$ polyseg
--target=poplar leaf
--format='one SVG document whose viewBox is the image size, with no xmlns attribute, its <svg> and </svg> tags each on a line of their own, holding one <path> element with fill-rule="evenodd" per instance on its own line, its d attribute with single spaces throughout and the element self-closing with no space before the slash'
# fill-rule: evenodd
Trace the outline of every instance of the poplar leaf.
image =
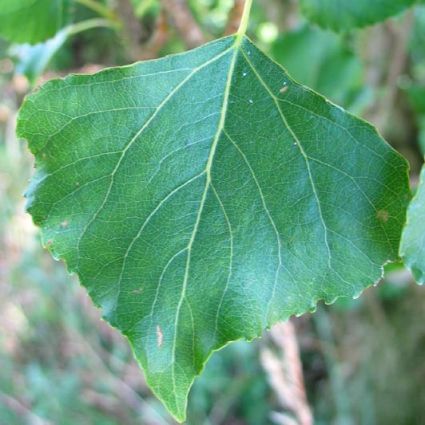
<svg viewBox="0 0 425 425">
<path fill-rule="evenodd" d="M 77 274 L 108 322 L 126 335 L 152 389 L 178 421 L 184 421 L 189 389 L 212 352 L 237 339 L 254 339 L 275 323 L 314 309 L 319 299 L 331 304 L 337 297 L 353 297 L 380 278 L 385 263 L 396 259 L 409 194 L 406 162 L 370 126 L 290 78 L 284 70 L 255 47 L 246 37 L 231 35 L 192 51 L 157 60 L 49 82 L 26 99 L 19 116 L 18 132 L 35 156 L 37 171 L 28 190 L 28 209 L 42 232 L 43 243 L 56 258 L 66 261 L 69 271 Z"/>
</svg>

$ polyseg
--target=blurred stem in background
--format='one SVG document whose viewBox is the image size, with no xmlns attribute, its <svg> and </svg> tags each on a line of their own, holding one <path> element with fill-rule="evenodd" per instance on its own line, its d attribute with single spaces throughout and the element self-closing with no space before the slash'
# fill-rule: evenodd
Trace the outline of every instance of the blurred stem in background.
<svg viewBox="0 0 425 425">
<path fill-rule="evenodd" d="M 146 42 L 150 35 L 147 29 L 140 22 L 135 13 L 135 10 L 130 0 L 116 0 L 116 12 L 122 23 L 121 29 L 122 39 L 127 48 L 132 60 L 139 60 L 143 58 L 144 49 L 143 42 Z"/>
<path fill-rule="evenodd" d="M 272 413 L 272 417 L 277 424 L 284 425 L 313 425 L 313 416 L 309 405 L 307 399 L 303 375 L 302 364 L 296 334 L 296 329 L 292 320 L 275 325 L 270 331 L 269 338 L 273 344 L 273 348 L 269 348 L 264 344 L 261 351 L 261 362 L 267 373 L 270 384 L 274 391 L 282 408 L 285 410 L 285 413 L 276 412 Z"/>
<path fill-rule="evenodd" d="M 96 28 L 102 28 L 100 27 L 116 29 L 117 27 L 108 20 L 100 18 L 93 18 L 76 23 L 71 25 L 67 27 L 67 32 L 68 36 L 73 36 L 85 31 Z"/>
<path fill-rule="evenodd" d="M 104 17 L 104 18 L 113 22 L 117 22 L 117 17 L 115 13 L 107 6 L 95 0 L 74 0 L 78 3 L 92 10 L 99 15 Z"/>
<path fill-rule="evenodd" d="M 205 43 L 206 39 L 199 25 L 196 21 L 191 12 L 187 2 L 184 0 L 160 0 L 163 7 L 169 19 L 180 35 L 189 49 L 193 48 Z"/>
<path fill-rule="evenodd" d="M 245 1 L 246 0 L 235 0 L 234 3 L 233 7 L 230 12 L 229 15 L 228 21 L 224 32 L 225 35 L 229 35 L 233 34 L 237 32 L 240 25 L 244 9 Z"/>
</svg>

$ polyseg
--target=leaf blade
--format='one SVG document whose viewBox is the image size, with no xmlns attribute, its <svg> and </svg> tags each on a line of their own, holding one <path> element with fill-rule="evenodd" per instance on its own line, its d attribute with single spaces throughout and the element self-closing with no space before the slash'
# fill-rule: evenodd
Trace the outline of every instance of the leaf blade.
<svg viewBox="0 0 425 425">
<path fill-rule="evenodd" d="M 293 82 L 280 67 L 262 54 L 249 40 L 229 36 L 188 53 L 86 76 L 77 76 L 49 83 L 27 100 L 20 114 L 18 130 L 36 156 L 38 171 L 28 192 L 29 210 L 42 230 L 43 241 L 56 257 L 66 260 L 69 270 L 77 272 L 96 304 L 102 307 L 105 318 L 127 336 L 152 389 L 178 420 L 184 420 L 188 390 L 212 353 L 234 339 L 253 339 L 278 320 L 310 310 L 320 298 L 330 302 L 337 296 L 354 296 L 381 276 L 382 263 L 396 258 L 408 194 L 406 164 L 367 124 L 347 114 L 318 95 Z"/>
</svg>

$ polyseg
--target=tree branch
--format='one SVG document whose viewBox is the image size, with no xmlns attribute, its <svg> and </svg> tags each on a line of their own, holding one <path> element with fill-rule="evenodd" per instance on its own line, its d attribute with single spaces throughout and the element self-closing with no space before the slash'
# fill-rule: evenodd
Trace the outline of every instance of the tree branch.
<svg viewBox="0 0 425 425">
<path fill-rule="evenodd" d="M 194 18 L 190 10 L 186 0 L 161 0 L 164 9 L 171 20 L 174 26 L 184 41 L 188 48 L 194 48 L 206 42 L 203 32 Z"/>
<path fill-rule="evenodd" d="M 267 348 L 263 348 L 261 352 L 261 362 L 268 376 L 269 381 L 282 407 L 286 410 L 285 414 L 279 414 L 283 423 L 287 424 L 304 425 L 313 425 L 313 418 L 311 410 L 307 400 L 304 382 L 302 367 L 294 324 L 290 321 L 275 325 L 271 330 L 270 335 L 277 352 Z"/>
<path fill-rule="evenodd" d="M 236 33 L 239 27 L 241 20 L 243 12 L 245 1 L 246 0 L 235 0 L 234 5 L 229 15 L 229 17 L 225 31 L 225 35 L 230 35 Z"/>
<path fill-rule="evenodd" d="M 168 23 L 165 11 L 161 11 L 161 12 L 157 19 L 155 28 L 151 38 L 144 46 L 144 51 L 141 57 L 141 60 L 146 60 L 150 59 L 157 58 L 160 50 L 164 45 L 167 41 L 169 36 L 168 29 Z"/>
</svg>

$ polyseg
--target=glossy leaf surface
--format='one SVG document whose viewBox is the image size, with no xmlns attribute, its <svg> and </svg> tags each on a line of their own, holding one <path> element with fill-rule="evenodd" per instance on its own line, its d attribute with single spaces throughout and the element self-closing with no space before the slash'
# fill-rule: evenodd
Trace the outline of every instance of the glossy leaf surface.
<svg viewBox="0 0 425 425">
<path fill-rule="evenodd" d="M 89 76 L 75 76 L 49 82 L 27 99 L 20 113 L 18 131 L 36 157 L 37 172 L 27 193 L 29 211 L 42 230 L 43 243 L 77 275 L 109 322 L 127 336 L 153 390 L 177 419 L 184 420 L 188 391 L 211 353 L 233 340 L 256 338 L 273 323 L 313 309 L 320 298 L 330 303 L 338 296 L 353 297 L 381 277 L 383 263 L 396 258 L 409 195 L 406 162 L 382 140 L 370 125 L 356 118 L 310 90 L 293 82 L 282 68 L 259 51 L 246 37 L 228 37 L 183 54 L 105 71 Z"/>
</svg>

